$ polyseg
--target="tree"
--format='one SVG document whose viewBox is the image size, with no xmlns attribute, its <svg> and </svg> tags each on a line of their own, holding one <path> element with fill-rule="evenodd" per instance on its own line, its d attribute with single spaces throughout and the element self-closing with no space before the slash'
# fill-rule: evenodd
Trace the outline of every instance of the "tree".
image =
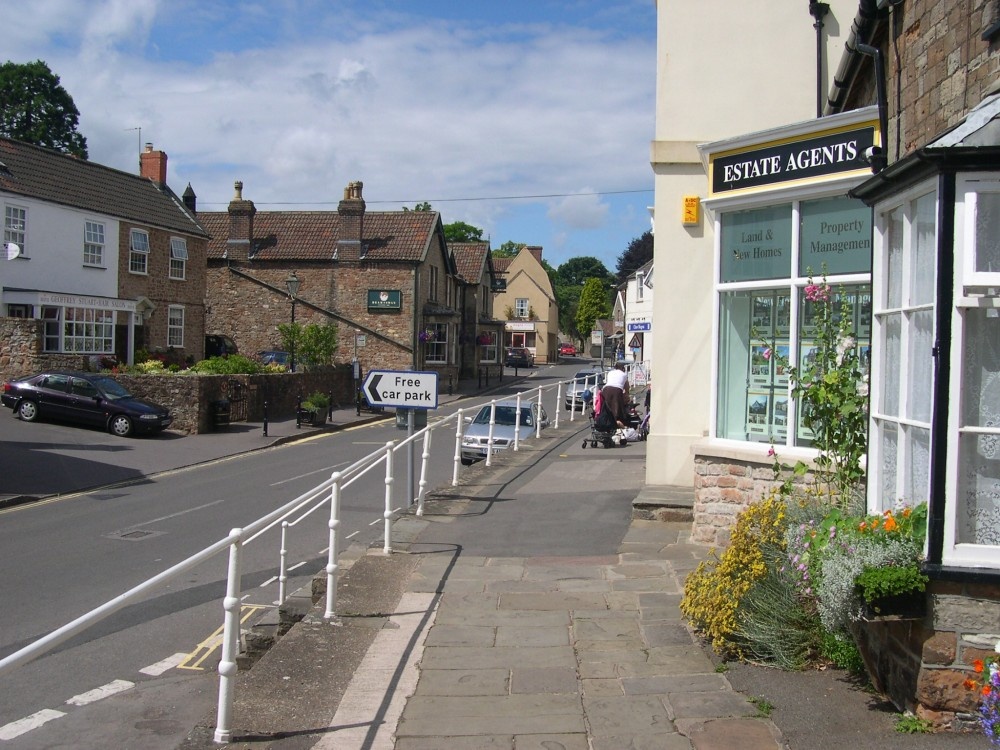
<svg viewBox="0 0 1000 750">
<path fill-rule="evenodd" d="M 596 320 L 610 317 L 612 311 L 609 302 L 605 284 L 601 279 L 593 277 L 585 280 L 580 297 L 576 317 L 577 330 L 582 334 L 586 334 L 593 330 Z"/>
<path fill-rule="evenodd" d="M 419 202 L 411 209 L 405 206 L 401 208 L 405 212 L 413 211 L 416 212 L 429 212 L 433 210 L 431 204 L 428 202 Z"/>
<path fill-rule="evenodd" d="M 478 228 L 460 221 L 444 225 L 443 229 L 447 242 L 478 242 L 482 241 L 483 229 Z"/>
<path fill-rule="evenodd" d="M 591 256 L 570 258 L 558 268 L 559 283 L 574 286 L 582 286 L 587 279 L 595 278 L 606 284 L 613 282 L 614 278 L 600 260 Z"/>
<path fill-rule="evenodd" d="M 514 258 L 526 245 L 526 243 L 507 241 L 500 245 L 499 248 L 492 250 L 493 257 L 506 258 Z"/>
<path fill-rule="evenodd" d="M 68 92 L 61 86 L 59 77 L 52 72 L 44 61 L 38 60 L 32 63 L 19 64 L 8 61 L 0 66 L 0 135 L 87 159 L 87 139 L 77 131 L 79 112 Z"/>
<path fill-rule="evenodd" d="M 617 258 L 617 283 L 622 283 L 638 269 L 653 259 L 653 233 L 648 230 L 630 242 L 627 249 Z"/>
</svg>

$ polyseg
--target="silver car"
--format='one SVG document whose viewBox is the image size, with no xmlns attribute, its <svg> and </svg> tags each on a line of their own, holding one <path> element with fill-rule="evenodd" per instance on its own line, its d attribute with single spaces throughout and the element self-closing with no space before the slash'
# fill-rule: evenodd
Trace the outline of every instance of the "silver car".
<svg viewBox="0 0 1000 750">
<path fill-rule="evenodd" d="M 566 411 L 575 408 L 581 411 L 585 409 L 587 403 L 591 402 L 594 391 L 603 387 L 605 380 L 605 373 L 599 369 L 579 370 L 573 377 L 573 382 L 566 387 L 564 402 Z M 585 391 L 589 391 L 591 396 L 587 399 L 583 398 Z"/>
<path fill-rule="evenodd" d="M 520 407 L 520 416 L 519 425 L 516 424 L 518 411 L 516 399 L 497 401 L 495 405 L 495 412 L 492 449 L 494 454 L 507 449 L 514 443 L 515 431 L 517 431 L 519 441 L 532 437 L 536 429 L 536 420 L 540 420 L 541 429 L 547 427 L 549 423 L 544 407 L 537 403 L 522 400 Z M 489 450 L 490 421 L 492 406 L 488 404 L 481 408 L 474 418 L 466 418 L 469 423 L 462 438 L 461 451 L 461 461 L 463 465 L 470 465 L 475 461 L 485 459 Z"/>
</svg>

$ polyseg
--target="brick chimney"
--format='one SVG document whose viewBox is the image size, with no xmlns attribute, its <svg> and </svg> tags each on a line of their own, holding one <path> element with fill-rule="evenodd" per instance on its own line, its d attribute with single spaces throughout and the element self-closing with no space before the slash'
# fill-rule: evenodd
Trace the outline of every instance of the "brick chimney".
<svg viewBox="0 0 1000 750">
<path fill-rule="evenodd" d="M 229 232 L 225 257 L 232 260 L 247 260 L 253 236 L 253 223 L 256 210 L 254 203 L 243 198 L 242 194 L 243 184 L 241 180 L 234 183 L 235 195 L 228 207 L 229 221 Z"/>
<path fill-rule="evenodd" d="M 153 151 L 153 143 L 146 143 L 144 151 L 140 155 L 140 175 L 145 178 L 152 180 L 162 185 L 166 185 L 167 171 L 167 153 L 157 150 Z"/>
<path fill-rule="evenodd" d="M 526 246 L 526 248 L 531 255 L 533 255 L 540 264 L 542 260 L 542 246 Z"/>
<path fill-rule="evenodd" d="M 345 188 L 343 200 L 338 204 L 339 226 L 339 235 L 336 248 L 336 259 L 341 260 L 359 260 L 363 255 L 363 249 L 362 245 L 364 217 L 366 206 L 362 196 L 363 183 L 359 181 L 353 181 Z"/>
</svg>

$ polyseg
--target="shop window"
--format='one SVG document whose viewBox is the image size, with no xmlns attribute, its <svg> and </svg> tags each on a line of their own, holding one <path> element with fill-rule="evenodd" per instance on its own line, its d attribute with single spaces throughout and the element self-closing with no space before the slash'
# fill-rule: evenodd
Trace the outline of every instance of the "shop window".
<svg viewBox="0 0 1000 750">
<path fill-rule="evenodd" d="M 805 367 L 816 350 L 816 304 L 805 298 L 805 286 L 825 276 L 832 289 L 831 309 L 836 319 L 846 307 L 859 358 L 867 362 L 870 350 L 871 292 L 869 281 L 871 250 L 871 211 L 862 203 L 842 196 L 721 214 L 720 218 L 719 309 L 715 437 L 788 446 L 812 447 L 814 437 L 804 424 L 801 406 L 793 401 L 789 367 Z"/>
<path fill-rule="evenodd" d="M 114 353 L 114 312 L 89 308 L 68 308 L 62 308 L 63 324 L 62 351 L 89 353 Z"/>
<path fill-rule="evenodd" d="M 479 334 L 480 356 L 480 362 L 485 363 L 494 363 L 498 362 L 498 356 L 497 335 L 496 331 L 485 331 Z"/>
</svg>

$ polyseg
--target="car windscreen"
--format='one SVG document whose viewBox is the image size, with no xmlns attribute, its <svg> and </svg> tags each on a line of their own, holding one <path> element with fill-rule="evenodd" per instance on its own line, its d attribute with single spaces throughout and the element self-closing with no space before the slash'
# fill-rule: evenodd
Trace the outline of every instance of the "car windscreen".
<svg viewBox="0 0 1000 750">
<path fill-rule="evenodd" d="M 100 377 L 94 379 L 94 383 L 103 393 L 109 399 L 114 400 L 131 397 L 131 393 L 117 381 L 109 377 Z"/>
<path fill-rule="evenodd" d="M 495 425 L 515 426 L 516 422 L 516 407 L 508 406 L 497 406 L 495 410 Z M 473 421 L 477 424 L 489 424 L 490 420 L 491 407 L 487 406 L 482 408 Z M 530 407 L 521 407 L 521 415 L 520 424 L 524 426 L 530 426 L 531 422 L 531 412 Z"/>
</svg>

